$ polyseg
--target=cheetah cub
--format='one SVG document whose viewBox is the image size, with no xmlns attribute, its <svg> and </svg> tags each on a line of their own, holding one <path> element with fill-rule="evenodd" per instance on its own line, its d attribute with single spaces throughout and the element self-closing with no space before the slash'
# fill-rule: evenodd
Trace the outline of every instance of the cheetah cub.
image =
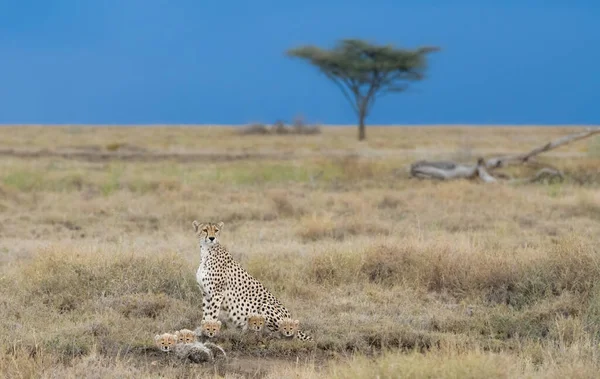
<svg viewBox="0 0 600 379">
<path fill-rule="evenodd" d="M 243 328 L 244 331 L 250 331 L 254 332 L 258 334 L 259 333 L 263 330 L 265 324 L 266 318 L 262 315 L 254 313 L 250 313 L 247 318 L 247 322 L 245 326 Z"/>
<path fill-rule="evenodd" d="M 195 363 L 212 362 L 215 360 L 215 354 L 226 359 L 226 352 L 219 346 L 209 342 L 206 343 L 196 342 L 194 333 L 186 329 L 188 338 L 193 338 L 194 342 L 179 342 L 181 333 L 176 332 L 176 334 L 164 333 L 165 334 L 155 336 L 155 344 L 161 351 L 169 353 L 173 352 L 178 359 L 189 360 Z M 193 337 L 190 337 L 189 332 L 191 332 Z"/>
<path fill-rule="evenodd" d="M 299 320 L 294 320 L 290 318 L 284 318 L 279 324 L 278 328 L 278 332 L 281 337 L 288 338 L 294 338 L 297 334 L 299 330 Z"/>
<path fill-rule="evenodd" d="M 166 352 L 170 352 L 174 348 L 178 341 L 178 337 L 175 334 L 165 333 L 160 335 L 157 334 L 154 339 L 156 345 L 161 351 Z"/>
<path fill-rule="evenodd" d="M 196 342 L 196 335 L 193 331 L 186 329 L 181 329 L 183 330 L 176 331 L 175 334 L 178 343 L 191 343 Z"/>
<path fill-rule="evenodd" d="M 200 336 L 205 336 L 209 338 L 213 338 L 219 335 L 221 330 L 222 322 L 219 320 L 202 320 L 200 328 L 196 329 L 195 335 Z"/>
</svg>

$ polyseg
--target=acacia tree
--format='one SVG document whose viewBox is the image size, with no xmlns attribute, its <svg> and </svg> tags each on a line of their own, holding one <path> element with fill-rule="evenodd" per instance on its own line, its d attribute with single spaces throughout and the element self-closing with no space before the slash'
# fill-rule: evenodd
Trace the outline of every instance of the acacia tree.
<svg viewBox="0 0 600 379">
<path fill-rule="evenodd" d="M 359 125 L 359 140 L 365 140 L 365 120 L 371 111 L 376 98 L 388 93 L 401 92 L 406 90 L 411 82 L 422 80 L 427 66 L 427 54 L 439 50 L 439 47 L 422 47 L 412 50 L 397 48 L 391 45 L 376 45 L 359 39 L 345 39 L 338 42 L 334 48 L 327 50 L 314 46 L 301 46 L 287 51 L 287 55 L 294 58 L 300 58 L 314 65 L 340 88 L 345 97 L 350 103 L 358 118 Z"/>
</svg>

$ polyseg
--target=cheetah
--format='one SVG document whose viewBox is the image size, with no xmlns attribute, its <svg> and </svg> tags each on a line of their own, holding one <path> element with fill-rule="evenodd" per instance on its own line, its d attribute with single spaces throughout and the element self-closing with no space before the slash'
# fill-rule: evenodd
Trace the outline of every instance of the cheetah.
<svg viewBox="0 0 600 379">
<path fill-rule="evenodd" d="M 187 359 L 195 363 L 210 362 L 215 361 L 215 355 L 226 358 L 226 352 L 219 346 L 210 342 L 203 343 L 195 341 L 195 335 L 193 342 L 180 342 L 178 335 L 179 331 L 174 334 L 166 333 L 160 335 L 156 335 L 154 339 L 157 347 L 162 351 L 168 353 L 173 352 L 177 358 L 186 360 Z"/>
<path fill-rule="evenodd" d="M 216 337 L 220 334 L 221 326 L 222 324 L 220 320 L 201 320 L 201 326 L 194 332 L 198 336 L 206 336 L 210 338 Z"/>
<path fill-rule="evenodd" d="M 223 227 L 223 222 L 202 224 L 195 220 L 192 224 L 200 246 L 201 261 L 196 274 L 197 281 L 203 293 L 203 313 L 202 320 L 217 320 L 222 310 L 225 317 L 238 328 L 242 328 L 247 324 L 248 314 L 253 313 L 261 313 L 265 318 L 265 325 L 270 332 L 278 332 L 279 325 L 283 319 L 291 318 L 290 313 L 278 299 L 236 262 L 226 248 L 221 245 L 218 238 Z M 312 341 L 312 337 L 297 329 L 296 334 L 299 340 Z"/>
<path fill-rule="evenodd" d="M 176 335 L 168 333 L 165 333 L 160 335 L 156 334 L 154 339 L 156 345 L 161 351 L 166 352 L 172 351 L 172 350 L 177 343 L 178 339 Z"/>
<path fill-rule="evenodd" d="M 196 334 L 192 331 L 187 329 L 183 329 L 175 332 L 175 336 L 177 337 L 177 342 L 180 343 L 191 343 L 196 342 Z"/>
<path fill-rule="evenodd" d="M 248 331 L 248 330 L 256 333 L 260 333 L 263 329 L 266 320 L 264 316 L 259 314 L 254 313 L 250 313 L 247 317 L 247 322 L 244 326 L 244 331 Z"/>
<path fill-rule="evenodd" d="M 299 329 L 299 320 L 294 320 L 290 318 L 282 319 L 279 325 L 278 332 L 281 337 L 288 338 L 294 338 L 294 337 L 297 333 Z"/>
</svg>

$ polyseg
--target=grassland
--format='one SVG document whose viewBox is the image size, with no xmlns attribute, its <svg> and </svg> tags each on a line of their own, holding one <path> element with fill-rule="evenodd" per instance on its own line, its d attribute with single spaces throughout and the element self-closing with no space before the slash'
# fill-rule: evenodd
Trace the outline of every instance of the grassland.
<svg viewBox="0 0 600 379">
<path fill-rule="evenodd" d="M 469 378 L 596 378 L 600 368 L 600 140 L 581 141 L 540 157 L 566 174 L 564 183 L 517 185 L 487 185 L 462 181 L 445 183 L 409 179 L 406 165 L 422 158 L 448 158 L 466 162 L 480 155 L 523 151 L 574 130 L 566 127 L 409 127 L 403 128 L 369 127 L 367 142 L 358 143 L 355 128 L 325 128 L 319 135 L 241 136 L 228 127 L 0 127 L 0 373 L 9 378 L 52 377 L 227 377 L 309 378 L 426 377 Z M 200 299 L 194 276 L 199 258 L 191 221 L 225 221 L 222 241 L 242 264 L 282 300 L 317 342 L 273 341 L 260 345 L 227 330 L 220 342 L 230 355 L 229 361 L 213 367 L 183 364 L 152 348 L 155 333 L 197 326 L 201 318 Z M 511 174 L 524 175 L 534 168 L 519 168 Z"/>
</svg>

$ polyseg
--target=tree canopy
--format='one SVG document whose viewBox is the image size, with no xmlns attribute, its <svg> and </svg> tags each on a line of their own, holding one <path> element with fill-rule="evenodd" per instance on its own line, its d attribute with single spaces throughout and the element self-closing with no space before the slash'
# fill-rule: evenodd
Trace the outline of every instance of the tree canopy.
<svg viewBox="0 0 600 379">
<path fill-rule="evenodd" d="M 438 51 L 439 47 L 420 47 L 412 50 L 397 48 L 392 45 L 378 45 L 357 39 L 345 39 L 338 42 L 334 48 L 328 50 L 313 46 L 301 46 L 287 51 L 288 56 L 302 59 L 319 68 L 322 73 L 336 84 L 350 103 L 359 120 L 359 140 L 365 140 L 365 120 L 372 108 L 376 98 L 385 94 L 405 91 L 411 82 L 422 80 L 425 76 L 425 72 L 427 68 L 427 55 L 432 52 Z"/>
</svg>

